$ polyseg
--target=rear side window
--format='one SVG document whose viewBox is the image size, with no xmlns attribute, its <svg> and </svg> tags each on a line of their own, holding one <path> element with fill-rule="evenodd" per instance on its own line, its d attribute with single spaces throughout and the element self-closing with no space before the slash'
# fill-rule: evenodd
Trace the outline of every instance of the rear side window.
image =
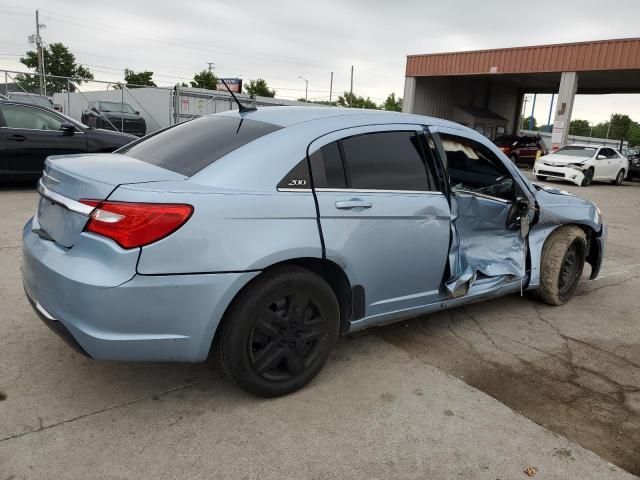
<svg viewBox="0 0 640 480">
<path fill-rule="evenodd" d="M 346 188 L 346 181 L 339 149 L 337 141 L 324 146 L 315 152 L 310 157 L 314 184 L 316 188 Z M 283 179 L 278 185 L 278 189 L 311 189 L 311 184 L 306 157 L 296 165 Z"/>
<path fill-rule="evenodd" d="M 215 116 L 206 116 L 194 120 L 179 124 L 118 150 L 117 153 L 123 153 L 142 161 L 188 176 L 193 175 L 234 150 L 259 138 L 282 128 L 273 124 L 252 120 L 233 117 Z"/>
<path fill-rule="evenodd" d="M 426 191 L 430 189 L 430 184 L 425 164 L 422 155 L 419 137 L 415 132 L 405 131 L 398 132 L 386 132 L 366 134 L 347 138 L 341 141 L 347 171 L 350 182 L 350 188 L 357 189 L 384 190 L 403 190 Z"/>
</svg>

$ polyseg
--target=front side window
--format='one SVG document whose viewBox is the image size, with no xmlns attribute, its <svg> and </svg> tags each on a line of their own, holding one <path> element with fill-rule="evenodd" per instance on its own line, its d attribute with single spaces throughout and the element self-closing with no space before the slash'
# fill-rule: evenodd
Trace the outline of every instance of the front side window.
<svg viewBox="0 0 640 480">
<path fill-rule="evenodd" d="M 1 111 L 5 121 L 5 126 L 9 128 L 40 130 L 60 130 L 62 121 L 58 117 L 40 109 L 19 105 L 4 104 L 0 106 Z"/>
<path fill-rule="evenodd" d="M 416 132 L 410 131 L 386 132 L 365 134 L 343 139 L 340 143 L 342 148 L 350 188 L 356 189 L 379 190 L 402 190 L 425 191 L 429 190 L 432 184 L 429 180 L 423 157 L 420 138 Z"/>
<path fill-rule="evenodd" d="M 453 190 L 461 190 L 475 192 L 510 200 L 514 198 L 514 181 L 504 165 L 500 161 L 487 147 L 470 139 L 446 134 L 440 134 L 441 140 L 447 156 L 451 185 Z"/>
</svg>

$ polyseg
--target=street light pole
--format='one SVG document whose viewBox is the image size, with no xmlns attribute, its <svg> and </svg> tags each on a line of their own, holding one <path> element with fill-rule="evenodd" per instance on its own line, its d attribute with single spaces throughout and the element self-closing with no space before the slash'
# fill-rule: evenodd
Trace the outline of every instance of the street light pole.
<svg viewBox="0 0 640 480">
<path fill-rule="evenodd" d="M 308 101 L 308 80 L 305 78 L 301 76 L 299 76 L 297 77 L 305 81 L 305 101 Z"/>
<path fill-rule="evenodd" d="M 45 71 L 44 66 L 44 59 L 41 36 L 40 35 L 40 28 L 45 26 L 39 22 L 39 10 L 36 10 L 36 35 L 35 40 L 37 48 L 38 69 L 39 73 L 39 83 L 40 95 L 46 95 L 46 84 L 44 75 Z"/>
</svg>

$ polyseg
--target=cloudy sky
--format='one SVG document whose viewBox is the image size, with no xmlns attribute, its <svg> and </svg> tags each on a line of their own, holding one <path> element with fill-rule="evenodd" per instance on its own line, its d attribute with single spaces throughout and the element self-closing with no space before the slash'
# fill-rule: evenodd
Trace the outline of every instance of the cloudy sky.
<svg viewBox="0 0 640 480">
<path fill-rule="evenodd" d="M 27 37 L 35 28 L 34 10 L 40 7 L 44 41 L 65 43 L 81 62 L 89 67 L 98 80 L 122 80 L 122 69 L 152 70 L 157 84 L 168 85 L 189 79 L 213 61 L 218 76 L 240 76 L 246 80 L 263 76 L 282 98 L 304 97 L 304 77 L 309 80 L 309 98 L 328 99 L 330 72 L 334 72 L 334 92 L 348 91 L 350 66 L 354 65 L 354 92 L 380 103 L 392 91 L 402 96 L 406 54 L 428 53 L 640 36 L 640 0 L 539 0 L 532 2 L 457 0 L 438 1 L 418 0 L 381 1 L 377 0 L 269 1 L 247 0 L 233 1 L 197 0 L 166 1 L 160 0 L 113 0 L 105 1 L 49 0 L 39 3 L 28 0 L 0 0 L 0 68 L 24 70 L 17 58 L 28 48 Z M 617 96 L 578 97 L 573 116 L 597 122 L 604 120 L 613 112 L 627 113 L 640 122 L 640 96 Z M 545 123 L 549 106 L 548 98 L 539 97 L 535 114 L 539 123 Z"/>
</svg>

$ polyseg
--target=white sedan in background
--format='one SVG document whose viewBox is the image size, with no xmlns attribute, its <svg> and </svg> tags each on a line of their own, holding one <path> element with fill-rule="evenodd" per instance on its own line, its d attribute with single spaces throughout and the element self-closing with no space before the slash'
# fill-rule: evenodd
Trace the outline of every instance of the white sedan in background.
<svg viewBox="0 0 640 480">
<path fill-rule="evenodd" d="M 579 186 L 588 186 L 593 180 L 600 181 L 610 181 L 616 185 L 621 185 L 628 172 L 629 166 L 628 159 L 613 148 L 578 144 L 565 146 L 552 153 L 539 158 L 535 162 L 533 172 L 539 180 L 543 181 L 549 178 L 567 180 Z"/>
</svg>

